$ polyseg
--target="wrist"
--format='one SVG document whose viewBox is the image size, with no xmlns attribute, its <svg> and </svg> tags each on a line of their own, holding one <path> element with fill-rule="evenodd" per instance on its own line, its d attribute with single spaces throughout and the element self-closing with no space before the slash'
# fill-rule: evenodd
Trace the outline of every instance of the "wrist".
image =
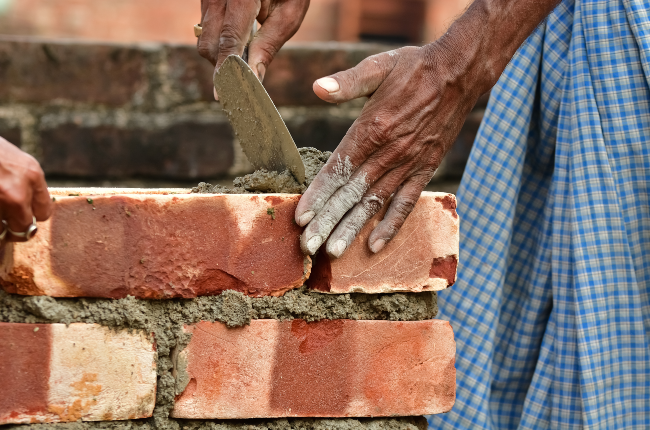
<svg viewBox="0 0 650 430">
<path fill-rule="evenodd" d="M 460 32 L 456 33 L 450 31 L 436 41 L 422 47 L 425 63 L 431 72 L 432 79 L 445 82 L 446 86 L 455 90 L 456 98 L 476 101 L 479 97 L 490 89 L 493 85 L 492 79 L 486 75 L 486 65 L 479 54 L 480 50 L 479 45 L 471 36 Z"/>
<path fill-rule="evenodd" d="M 465 13 L 455 21 L 441 38 L 423 48 L 446 61 L 448 66 L 461 75 L 460 79 L 471 87 L 470 91 L 477 92 L 479 96 L 490 90 L 494 85 L 518 48 L 559 2 L 559 0 L 475 0 Z"/>
</svg>

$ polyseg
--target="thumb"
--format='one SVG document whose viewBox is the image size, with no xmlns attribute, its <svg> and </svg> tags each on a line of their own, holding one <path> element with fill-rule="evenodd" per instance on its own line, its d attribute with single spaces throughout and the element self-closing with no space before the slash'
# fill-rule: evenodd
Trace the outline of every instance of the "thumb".
<svg viewBox="0 0 650 430">
<path fill-rule="evenodd" d="M 362 97 L 372 95 L 391 72 L 399 59 L 401 49 L 374 55 L 367 58 L 362 61 L 356 66 L 350 69 L 316 80 L 313 85 L 313 89 L 316 95 L 323 100 L 332 103 L 339 103 Z"/>
</svg>

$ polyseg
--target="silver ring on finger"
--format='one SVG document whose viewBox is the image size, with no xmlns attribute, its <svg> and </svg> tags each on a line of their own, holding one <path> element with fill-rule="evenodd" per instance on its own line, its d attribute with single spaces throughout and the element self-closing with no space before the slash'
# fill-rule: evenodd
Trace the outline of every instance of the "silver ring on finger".
<svg viewBox="0 0 650 430">
<path fill-rule="evenodd" d="M 6 230 L 14 236 L 19 238 L 23 238 L 27 241 L 34 237 L 38 230 L 35 217 L 33 217 L 33 223 L 29 226 L 25 232 L 16 232 L 10 229 L 5 221 L 2 221 L 5 225 Z"/>
<path fill-rule="evenodd" d="M 2 232 L 0 234 L 0 241 L 2 241 L 4 240 L 6 236 L 8 231 L 8 227 L 6 223 L 6 221 L 2 220 L 1 223 L 0 223 L 3 228 Z"/>
</svg>

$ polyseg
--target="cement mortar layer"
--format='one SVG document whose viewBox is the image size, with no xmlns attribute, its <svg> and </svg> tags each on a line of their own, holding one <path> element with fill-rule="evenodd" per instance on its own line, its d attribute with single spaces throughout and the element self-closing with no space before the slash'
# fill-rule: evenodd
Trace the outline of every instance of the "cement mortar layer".
<svg viewBox="0 0 650 430">
<path fill-rule="evenodd" d="M 241 177 L 235 178 L 232 187 L 227 187 L 219 185 L 213 186 L 202 181 L 197 187 L 192 188 L 193 193 L 243 194 L 274 193 L 279 193 L 300 194 L 304 193 L 322 167 L 330 157 L 331 152 L 322 152 L 314 148 L 299 148 L 300 155 L 305 166 L 305 174 L 306 180 L 304 185 L 298 183 L 291 173 L 287 170 L 281 172 L 269 171 L 262 169 Z"/>
<path fill-rule="evenodd" d="M 414 293 L 325 295 L 309 291 L 304 286 L 281 297 L 252 298 L 237 292 L 228 290 L 218 296 L 209 296 L 180 300 L 141 300 L 130 297 L 122 299 L 57 299 L 47 296 L 19 296 L 0 291 L 0 322 L 39 323 L 94 323 L 118 329 L 143 330 L 154 335 L 157 349 L 157 397 L 153 417 L 145 420 L 56 424 L 32 424 L 33 430 L 139 429 L 190 430 L 275 430 L 303 429 L 326 430 L 386 429 L 407 430 L 425 429 L 427 424 L 412 418 L 359 419 L 285 419 L 237 422 L 233 421 L 196 421 L 169 419 L 175 396 L 183 384 L 182 375 L 174 376 L 173 358 L 189 343 L 190 337 L 181 330 L 184 325 L 205 321 L 221 321 L 231 328 L 246 325 L 253 319 L 303 319 L 307 321 L 316 321 L 324 319 L 384 320 L 405 321 L 433 319 L 437 313 L 437 296 L 435 292 Z"/>
<path fill-rule="evenodd" d="M 343 419 L 286 419 L 231 421 L 227 422 L 221 421 L 199 421 L 187 420 L 179 421 L 177 426 L 183 430 L 362 430 L 427 430 L 427 423 L 425 417 L 405 417 L 401 418 L 390 418 L 374 419 L 370 418 L 360 419 L 347 418 Z M 97 430 L 101 429 L 110 430 L 153 430 L 159 428 L 147 420 L 133 420 L 129 421 L 99 422 L 94 423 L 84 422 L 49 424 L 13 425 L 2 428 L 13 430 L 23 429 L 27 427 L 31 430 Z"/>
</svg>

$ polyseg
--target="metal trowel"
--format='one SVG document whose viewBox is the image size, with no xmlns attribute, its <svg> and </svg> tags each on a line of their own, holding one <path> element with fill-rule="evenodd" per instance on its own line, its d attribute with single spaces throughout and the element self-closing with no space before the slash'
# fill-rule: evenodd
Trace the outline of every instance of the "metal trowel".
<svg viewBox="0 0 650 430">
<path fill-rule="evenodd" d="M 229 55 L 214 76 L 214 85 L 218 93 L 222 108 L 226 113 L 245 154 L 255 168 L 281 172 L 288 169 L 300 184 L 305 184 L 305 168 L 297 148 L 283 120 L 268 94 L 247 63 L 237 55 Z"/>
</svg>

